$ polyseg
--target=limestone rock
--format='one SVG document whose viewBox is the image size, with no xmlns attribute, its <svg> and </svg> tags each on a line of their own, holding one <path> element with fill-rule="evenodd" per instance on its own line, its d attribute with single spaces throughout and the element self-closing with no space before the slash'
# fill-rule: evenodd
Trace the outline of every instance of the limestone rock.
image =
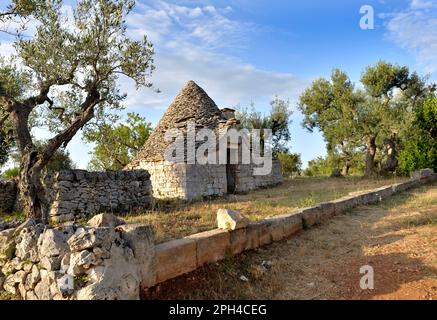
<svg viewBox="0 0 437 320">
<path fill-rule="evenodd" d="M 95 270 L 98 281 L 87 286 L 81 289 L 77 292 L 77 299 L 82 300 L 130 300 L 139 299 L 139 292 L 141 280 L 141 266 L 137 261 L 132 250 L 124 244 L 115 242 L 111 249 L 111 258 L 104 261 L 104 269 Z M 97 274 L 100 270 L 101 274 Z"/>
<path fill-rule="evenodd" d="M 31 229 L 36 227 L 37 225 L 36 221 L 34 219 L 30 218 L 28 219 L 17 227 L 15 230 L 14 235 L 15 236 L 19 235 L 23 229 Z"/>
<path fill-rule="evenodd" d="M 3 284 L 3 289 L 8 293 L 12 295 L 16 295 L 17 291 L 17 283 L 16 283 L 14 274 L 13 274 L 6 277 Z"/>
<path fill-rule="evenodd" d="M 69 268 L 70 262 L 71 253 L 66 253 L 63 257 L 61 261 L 61 265 L 60 270 L 61 273 L 65 273 L 67 272 Z"/>
<path fill-rule="evenodd" d="M 38 300 L 38 298 L 34 292 L 35 291 L 27 291 L 26 296 L 26 300 Z"/>
<path fill-rule="evenodd" d="M 22 299 L 25 299 L 26 297 L 26 291 L 25 287 L 23 283 L 19 283 L 18 288 L 18 292 L 19 292 Z"/>
<path fill-rule="evenodd" d="M 41 270 L 40 273 L 41 277 L 41 281 L 38 282 L 34 289 L 35 294 L 38 298 L 40 300 L 49 300 L 53 297 L 52 296 L 50 289 L 51 284 L 52 280 L 53 282 L 54 274 L 50 272 L 45 270 Z"/>
<path fill-rule="evenodd" d="M 16 271 L 13 265 L 12 261 L 9 261 L 7 262 L 2 266 L 1 271 L 3 274 L 8 274 L 8 275 Z"/>
<path fill-rule="evenodd" d="M 23 264 L 23 270 L 28 273 L 30 273 L 34 265 L 33 263 L 32 265 L 32 263 L 28 261 L 24 261 Z"/>
<path fill-rule="evenodd" d="M 50 300 L 51 296 L 50 291 L 50 283 L 49 285 L 48 281 L 40 281 L 35 287 L 34 291 L 36 296 L 38 299 L 39 300 Z"/>
<path fill-rule="evenodd" d="M 25 280 L 26 274 L 24 271 L 19 271 L 14 274 L 9 275 L 5 280 L 3 286 L 4 290 L 9 293 L 13 295 L 17 294 L 17 288 L 19 284 L 23 284 Z"/>
<path fill-rule="evenodd" d="M 9 260 L 13 257 L 16 245 L 13 237 L 15 230 L 16 229 L 6 229 L 8 230 L 1 231 L 0 234 L 0 262 L 3 261 Z"/>
<path fill-rule="evenodd" d="M 69 246 L 71 251 L 74 252 L 90 249 L 97 246 L 101 246 L 105 248 L 110 248 L 112 242 L 115 236 L 115 231 L 111 228 L 93 228 L 89 229 L 83 229 L 72 236 L 68 241 Z"/>
<path fill-rule="evenodd" d="M 94 254 L 88 250 L 84 250 L 84 251 L 72 253 L 70 257 L 69 267 L 67 273 L 74 276 L 77 276 L 84 273 L 86 269 L 90 268 L 91 266 L 96 264 L 97 260 Z"/>
<path fill-rule="evenodd" d="M 107 227 L 113 228 L 126 224 L 126 222 L 112 214 L 108 213 L 104 213 L 97 215 L 90 219 L 87 223 L 89 226 L 94 228 Z"/>
<path fill-rule="evenodd" d="M 11 266 L 13 269 L 14 270 L 18 271 L 23 269 L 23 265 L 24 265 L 23 261 L 19 258 L 18 257 L 14 257 L 11 261 Z"/>
<path fill-rule="evenodd" d="M 68 233 L 66 234 L 60 230 L 52 229 L 48 229 L 39 237 L 38 244 L 38 250 L 40 257 L 52 257 L 59 256 L 65 254 L 68 250 L 67 239 Z"/>
<path fill-rule="evenodd" d="M 70 295 L 73 294 L 74 290 L 74 277 L 71 275 L 66 274 L 58 279 L 57 282 L 57 286 L 62 296 L 65 297 Z"/>
<path fill-rule="evenodd" d="M 33 262 L 38 262 L 39 258 L 37 246 L 38 239 L 42 231 L 42 226 L 35 225 L 31 225 L 28 222 L 29 227 L 22 228 L 15 240 L 16 244 L 16 253 L 15 251 L 16 256 L 23 260 L 29 260 Z M 17 234 L 18 227 L 15 233 Z"/>
<path fill-rule="evenodd" d="M 219 209 L 217 213 L 217 221 L 218 227 L 219 229 L 234 230 L 244 228 L 249 224 L 250 220 L 239 212 L 228 209 Z"/>
<path fill-rule="evenodd" d="M 116 300 L 117 296 L 116 292 L 114 288 L 109 288 L 104 286 L 99 283 L 96 283 L 89 286 L 87 286 L 81 289 L 77 292 L 77 299 L 80 300 Z"/>
<path fill-rule="evenodd" d="M 60 270 L 61 266 L 61 259 L 59 256 L 49 257 L 45 256 L 41 259 L 40 263 L 41 267 L 47 270 L 47 271 L 51 271 Z"/>
<path fill-rule="evenodd" d="M 141 265 L 141 284 L 145 287 L 153 286 L 156 276 L 154 272 L 155 252 L 155 234 L 152 226 L 143 224 L 133 224 L 121 226 L 116 230 L 121 232 L 121 237 L 128 246 L 132 249 L 138 264 Z"/>
<path fill-rule="evenodd" d="M 89 279 L 89 283 L 92 284 L 96 283 L 100 281 L 101 281 L 105 271 L 105 267 L 103 266 L 95 266 L 97 267 L 93 267 L 86 271 Z"/>
<path fill-rule="evenodd" d="M 40 276 L 40 272 L 37 266 L 35 265 L 34 264 L 31 271 L 27 276 L 25 282 L 25 286 L 26 290 L 30 290 L 35 288 L 35 286 L 41 278 Z"/>
<path fill-rule="evenodd" d="M 93 249 L 93 253 L 94 253 L 97 259 L 106 259 L 110 258 L 110 251 L 100 247 L 94 247 Z"/>
</svg>

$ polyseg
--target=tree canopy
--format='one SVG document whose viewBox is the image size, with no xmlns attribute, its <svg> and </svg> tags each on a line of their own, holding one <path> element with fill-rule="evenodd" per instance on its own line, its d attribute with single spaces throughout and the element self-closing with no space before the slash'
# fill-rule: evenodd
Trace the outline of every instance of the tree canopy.
<svg viewBox="0 0 437 320">
<path fill-rule="evenodd" d="M 121 170 L 132 160 L 151 134 L 152 128 L 151 123 L 145 121 L 146 119 L 134 113 L 128 113 L 126 123 L 121 123 L 116 126 L 105 124 L 98 128 L 93 130 L 89 130 L 86 134 L 87 141 L 97 143 L 91 154 L 92 158 L 89 164 L 90 170 Z"/>
<path fill-rule="evenodd" d="M 400 141 L 404 134 L 404 130 L 413 119 L 412 111 L 423 101 L 431 89 L 421 77 L 415 72 L 411 73 L 407 67 L 381 61 L 374 65 L 367 67 L 360 78 L 362 87 L 358 88 L 352 83 L 345 72 L 335 69 L 329 80 L 323 79 L 316 80 L 300 97 L 299 106 L 305 117 L 302 125 L 311 131 L 317 128 L 321 130 L 327 143 L 328 154 L 337 154 L 341 156 L 343 165 L 347 168 L 355 156 L 357 152 L 365 152 L 366 158 L 365 174 L 370 176 L 376 173 L 387 173 L 395 170 L 398 163 L 397 157 Z"/>
<path fill-rule="evenodd" d="M 237 112 L 237 118 L 241 123 L 244 128 L 251 129 L 272 129 L 272 147 L 273 155 L 275 156 L 279 153 L 283 152 L 287 153 L 289 150 L 289 144 L 291 137 L 289 127 L 292 121 L 291 117 L 293 113 L 289 102 L 279 98 L 276 95 L 270 103 L 270 113 L 267 115 L 263 115 L 262 113 L 255 110 L 254 104 L 252 104 L 250 109 L 246 108 L 243 108 Z M 261 131 L 261 139 L 263 135 Z"/>
<path fill-rule="evenodd" d="M 400 153 L 400 172 L 406 174 L 413 171 L 424 168 L 432 168 L 437 172 L 437 97 L 431 96 L 415 109 L 415 117 L 413 122 L 408 131 L 409 132 L 408 137 L 404 143 L 404 147 Z"/>
</svg>

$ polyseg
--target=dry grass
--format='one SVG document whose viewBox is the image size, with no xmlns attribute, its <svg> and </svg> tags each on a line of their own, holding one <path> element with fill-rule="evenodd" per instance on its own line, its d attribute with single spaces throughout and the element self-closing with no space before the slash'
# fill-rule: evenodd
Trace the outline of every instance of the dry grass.
<svg viewBox="0 0 437 320">
<path fill-rule="evenodd" d="M 327 178 L 306 178 L 288 179 L 281 185 L 273 188 L 256 190 L 247 194 L 231 195 L 221 198 L 188 203 L 179 201 L 161 201 L 157 202 L 154 209 L 141 215 L 126 215 L 126 220 L 130 223 L 145 223 L 152 224 L 155 228 L 158 243 L 174 238 L 182 237 L 187 235 L 216 228 L 216 213 L 219 208 L 227 208 L 240 211 L 253 220 L 259 220 L 269 216 L 284 214 L 296 209 L 342 197 L 351 193 L 367 190 L 394 183 L 400 182 L 406 179 L 364 179 L 355 177 L 345 179 Z"/>
<path fill-rule="evenodd" d="M 321 226 L 307 230 L 292 238 L 230 259 L 222 263 L 211 265 L 187 275 L 167 282 L 147 292 L 144 298 L 177 299 L 437 299 L 437 182 L 430 186 L 424 186 L 409 192 L 397 195 L 377 205 L 360 207 L 336 218 Z M 359 270 L 362 265 L 371 265 L 375 272 L 375 289 L 362 291 L 359 286 L 360 275 Z M 273 268 L 260 277 L 252 270 L 264 260 L 273 261 Z M 239 280 L 242 274 L 251 280 L 245 283 Z"/>
</svg>

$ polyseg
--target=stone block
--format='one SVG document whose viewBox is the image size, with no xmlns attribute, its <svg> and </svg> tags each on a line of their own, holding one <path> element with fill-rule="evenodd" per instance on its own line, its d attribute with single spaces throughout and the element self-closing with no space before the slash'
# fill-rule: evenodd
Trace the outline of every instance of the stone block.
<svg viewBox="0 0 437 320">
<path fill-rule="evenodd" d="M 245 250 L 250 250 L 258 248 L 260 245 L 259 233 L 260 225 L 259 223 L 253 222 L 255 223 L 251 223 L 245 228 L 246 232 L 246 245 Z"/>
<path fill-rule="evenodd" d="M 259 235 L 259 247 L 264 246 L 272 243 L 273 241 L 273 234 L 272 236 L 273 230 L 276 234 L 276 238 L 277 237 L 281 236 L 281 230 L 277 227 L 279 226 L 275 226 L 275 228 L 272 228 L 273 222 L 267 219 L 257 222 L 258 226 L 259 225 L 258 231 Z"/>
<path fill-rule="evenodd" d="M 380 188 L 379 188 L 375 190 L 379 196 L 383 199 L 387 198 L 394 194 L 394 191 L 392 186 L 385 186 Z"/>
<path fill-rule="evenodd" d="M 367 192 L 359 195 L 360 203 L 360 204 L 365 205 L 375 203 L 379 201 L 380 199 L 377 193 L 378 192 L 370 191 L 372 192 Z"/>
<path fill-rule="evenodd" d="M 293 212 L 289 214 L 286 214 L 273 217 L 272 220 L 275 220 L 277 224 L 282 226 L 283 230 L 283 237 L 286 238 L 302 230 L 303 228 L 302 217 L 302 213 L 300 209 L 299 211 Z M 274 230 L 272 233 L 273 239 L 275 242 Z"/>
<path fill-rule="evenodd" d="M 155 259 L 155 234 L 152 226 L 143 224 L 131 224 L 129 225 L 122 225 L 117 228 L 117 231 L 121 231 L 121 237 L 130 247 L 133 251 L 135 257 L 140 265 L 141 275 L 141 285 L 144 287 L 148 287 L 153 286 L 156 278 L 154 265 Z"/>
<path fill-rule="evenodd" d="M 156 283 L 160 283 L 192 271 L 197 268 L 197 258 L 196 241 L 189 239 L 179 239 L 163 243 L 155 246 L 156 279 Z"/>
<path fill-rule="evenodd" d="M 347 196 L 349 197 L 345 197 L 335 200 L 331 201 L 331 202 L 334 206 L 335 213 L 336 215 L 344 213 L 346 211 L 351 209 L 355 207 L 357 203 L 357 200 L 353 197 Z"/>
<path fill-rule="evenodd" d="M 199 267 L 204 265 L 204 264 L 216 262 L 224 259 L 226 255 L 227 251 L 230 247 L 230 235 L 228 231 L 216 229 L 188 236 L 185 238 L 196 241 L 197 249 L 197 266 Z"/>
<path fill-rule="evenodd" d="M 328 220 L 334 216 L 335 214 L 335 206 L 333 203 L 327 202 L 326 203 L 322 203 L 318 206 L 320 206 L 319 220 L 320 219 L 319 223 L 321 223 Z"/>
<path fill-rule="evenodd" d="M 103 213 L 97 215 L 90 219 L 87 223 L 90 227 L 96 228 L 103 227 L 109 227 L 114 228 L 127 223 L 123 220 L 110 213 Z"/>
<path fill-rule="evenodd" d="M 307 228 L 320 223 L 321 222 L 320 215 L 321 208 L 319 204 L 315 206 L 302 209 L 302 214 L 303 224 L 305 228 Z"/>
<path fill-rule="evenodd" d="M 246 250 L 248 242 L 247 235 L 247 231 L 246 227 L 241 229 L 237 229 L 237 230 L 230 231 L 230 250 L 232 255 L 235 255 L 240 253 Z"/>
<path fill-rule="evenodd" d="M 244 228 L 249 224 L 250 220 L 239 212 L 233 210 L 227 209 L 219 209 L 217 213 L 217 224 L 219 229 L 232 230 L 241 229 L 239 228 Z"/>
</svg>

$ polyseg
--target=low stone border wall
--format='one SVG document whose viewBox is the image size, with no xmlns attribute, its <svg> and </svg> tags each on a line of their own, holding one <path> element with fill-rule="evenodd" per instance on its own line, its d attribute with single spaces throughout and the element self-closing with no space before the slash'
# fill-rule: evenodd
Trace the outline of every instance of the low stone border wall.
<svg viewBox="0 0 437 320">
<path fill-rule="evenodd" d="M 422 184 L 437 180 L 437 174 L 383 187 L 356 195 L 344 197 L 336 200 L 297 210 L 288 214 L 277 216 L 248 224 L 242 228 L 234 230 L 217 229 L 166 242 L 155 246 L 155 285 L 190 272 L 206 264 L 222 260 L 226 257 L 238 254 L 244 251 L 254 249 L 291 236 L 305 228 L 320 224 L 339 214 L 358 206 L 379 202 L 392 195 L 418 186 Z"/>
<path fill-rule="evenodd" d="M 336 215 L 358 206 L 378 202 L 394 194 L 437 179 L 436 174 L 420 179 L 416 179 L 380 188 L 353 196 L 349 196 L 257 222 L 251 222 L 242 215 L 231 210 L 221 209 L 218 213 L 218 226 L 224 228 L 204 232 L 156 245 L 152 226 L 145 225 L 127 225 L 120 219 L 111 214 L 101 214 L 93 217 L 86 225 L 70 224 L 55 228 L 40 225 L 30 220 L 15 228 L 11 228 L 0 232 L 0 289 L 18 298 L 43 300 L 52 299 L 89 299 L 93 300 L 108 299 L 139 299 L 141 289 L 149 288 L 168 280 L 190 272 L 206 264 L 219 261 L 247 250 L 254 249 L 291 236 L 305 228 L 320 224 Z"/>
</svg>

